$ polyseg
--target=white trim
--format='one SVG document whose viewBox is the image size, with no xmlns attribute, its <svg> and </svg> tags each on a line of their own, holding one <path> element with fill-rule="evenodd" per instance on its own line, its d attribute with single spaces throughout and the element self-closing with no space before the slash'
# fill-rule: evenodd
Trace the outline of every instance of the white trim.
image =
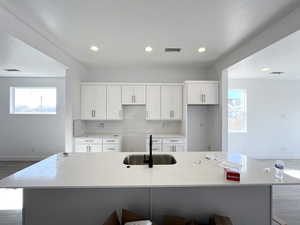
<svg viewBox="0 0 300 225">
<path fill-rule="evenodd" d="M 158 85 L 156 86 L 163 85 L 169 85 L 182 86 L 185 84 L 183 83 L 142 83 L 122 82 L 81 82 L 81 85 L 110 85 L 127 86 L 139 86 Z"/>
</svg>

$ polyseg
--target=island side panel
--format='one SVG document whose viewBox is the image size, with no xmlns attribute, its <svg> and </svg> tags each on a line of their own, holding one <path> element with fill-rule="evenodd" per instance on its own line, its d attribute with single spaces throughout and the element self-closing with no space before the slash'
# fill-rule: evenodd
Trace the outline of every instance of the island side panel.
<svg viewBox="0 0 300 225">
<path fill-rule="evenodd" d="M 204 224 L 208 224 L 208 217 L 214 214 L 222 215 L 231 217 L 234 225 L 271 225 L 271 186 L 228 186 L 226 187 L 211 187 L 189 188 L 160 188 L 152 189 L 152 217 L 155 222 L 162 225 L 162 219 L 164 215 L 174 215 L 184 217 L 190 219 L 196 219 L 200 221 Z"/>
<path fill-rule="evenodd" d="M 122 208 L 131 210 L 143 216 L 148 217 L 150 212 L 149 189 L 143 188 L 136 189 L 132 188 L 130 189 L 24 189 L 23 196 L 24 196 L 23 225 L 64 225 L 68 224 L 73 225 L 101 225 L 110 214 L 116 209 L 119 213 Z"/>
</svg>

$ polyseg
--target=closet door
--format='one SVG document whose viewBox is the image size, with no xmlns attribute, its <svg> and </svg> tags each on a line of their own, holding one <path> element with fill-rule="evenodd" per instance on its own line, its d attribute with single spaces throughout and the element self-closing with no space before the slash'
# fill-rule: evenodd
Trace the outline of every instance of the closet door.
<svg viewBox="0 0 300 225">
<path fill-rule="evenodd" d="M 155 85 L 151 85 L 146 87 L 146 119 L 149 120 L 160 120 L 161 118 L 161 86 Z"/>
</svg>

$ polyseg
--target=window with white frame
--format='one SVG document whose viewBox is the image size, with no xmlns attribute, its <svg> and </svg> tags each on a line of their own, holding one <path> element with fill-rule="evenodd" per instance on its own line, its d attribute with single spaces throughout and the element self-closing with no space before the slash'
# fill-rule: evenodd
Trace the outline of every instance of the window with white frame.
<svg viewBox="0 0 300 225">
<path fill-rule="evenodd" d="M 10 113 L 13 114 L 56 114 L 57 96 L 57 91 L 55 87 L 10 87 Z"/>
<path fill-rule="evenodd" d="M 229 132 L 247 132 L 247 93 L 245 89 L 230 89 L 228 95 L 228 126 Z"/>
</svg>

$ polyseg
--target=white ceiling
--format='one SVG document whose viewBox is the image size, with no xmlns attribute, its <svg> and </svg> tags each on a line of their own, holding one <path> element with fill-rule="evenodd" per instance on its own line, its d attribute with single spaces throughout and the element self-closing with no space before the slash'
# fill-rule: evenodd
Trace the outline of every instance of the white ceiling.
<svg viewBox="0 0 300 225">
<path fill-rule="evenodd" d="M 300 79 L 300 65 L 299 61 L 300 57 L 300 30 L 279 41 L 268 47 L 249 57 L 229 68 L 229 78 L 234 79 L 278 79 L 291 80 Z M 269 73 L 273 71 L 280 72 L 285 72 L 281 75 L 272 75 Z M 272 70 L 265 72 L 261 71 L 262 68 L 269 68 Z"/>
<path fill-rule="evenodd" d="M 64 76 L 66 67 L 35 49 L 21 41 L 9 35 L 4 33 L 0 33 L 0 76 L 15 76 L 19 77 L 28 76 L 32 77 L 39 76 L 39 77 L 44 76 Z M 21 72 L 9 72 L 3 71 L 6 69 L 17 69 Z"/>
<path fill-rule="evenodd" d="M 185 0 L 181 1 L 167 0 L 124 0 L 120 1 L 104 0 L 22 0 L 0 0 L 8 9 L 31 25 L 33 21 L 38 22 L 41 27 L 51 33 L 59 41 L 58 45 L 78 60 L 89 66 L 114 66 L 124 64 L 154 64 L 158 63 L 165 64 L 209 64 L 259 31 L 276 19 L 290 12 L 300 0 Z M 163 53 L 163 47 L 183 47 L 183 53 Z M 90 52 L 89 45 L 97 44 L 100 48 L 99 53 Z M 144 49 L 148 44 L 152 46 L 154 50 L 151 54 L 145 54 Z M 204 45 L 208 51 L 203 54 L 198 54 L 197 49 Z"/>
</svg>

